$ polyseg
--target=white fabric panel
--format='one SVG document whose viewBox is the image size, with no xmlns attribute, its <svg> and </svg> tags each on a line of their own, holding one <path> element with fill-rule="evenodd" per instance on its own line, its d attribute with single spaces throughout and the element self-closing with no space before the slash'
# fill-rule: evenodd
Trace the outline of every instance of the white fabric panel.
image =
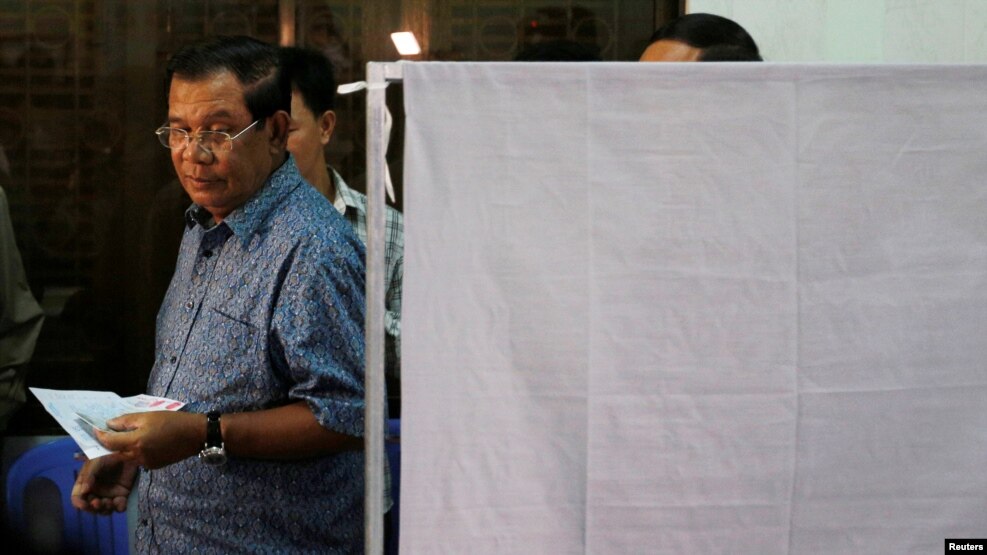
<svg viewBox="0 0 987 555">
<path fill-rule="evenodd" d="M 406 114 L 405 204 L 406 254 L 403 340 L 401 553 L 878 553 L 938 550 L 944 537 L 982 537 L 987 531 L 987 340 L 987 68 L 704 64 L 487 64 L 417 63 L 404 66 Z"/>
<path fill-rule="evenodd" d="M 940 552 L 944 537 L 987 537 L 987 275 L 987 80 L 983 67 L 899 68 L 868 71 L 857 69 L 806 81 L 800 87 L 799 160 L 800 164 L 799 287 L 800 330 L 799 389 L 801 394 L 797 482 L 795 486 L 792 543 L 799 553 L 870 553 Z"/>
</svg>

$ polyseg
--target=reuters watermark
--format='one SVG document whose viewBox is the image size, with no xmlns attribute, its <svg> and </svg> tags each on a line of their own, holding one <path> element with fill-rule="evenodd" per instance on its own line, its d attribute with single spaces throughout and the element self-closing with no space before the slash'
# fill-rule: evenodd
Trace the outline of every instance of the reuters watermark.
<svg viewBox="0 0 987 555">
<path fill-rule="evenodd" d="M 982 538 L 978 539 L 952 539 L 946 538 L 944 553 L 954 553 L 987 552 L 987 539 Z"/>
</svg>

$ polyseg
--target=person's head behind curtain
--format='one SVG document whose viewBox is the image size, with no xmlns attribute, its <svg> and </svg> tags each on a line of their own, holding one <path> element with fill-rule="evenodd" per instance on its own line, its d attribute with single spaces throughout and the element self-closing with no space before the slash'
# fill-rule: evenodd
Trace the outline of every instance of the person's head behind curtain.
<svg viewBox="0 0 987 555">
<path fill-rule="evenodd" d="M 734 21 L 721 16 L 703 13 L 695 13 L 682 16 L 669 22 L 656 30 L 650 38 L 649 45 L 641 55 L 640 61 L 763 61 L 756 43 L 747 31 Z"/>
</svg>

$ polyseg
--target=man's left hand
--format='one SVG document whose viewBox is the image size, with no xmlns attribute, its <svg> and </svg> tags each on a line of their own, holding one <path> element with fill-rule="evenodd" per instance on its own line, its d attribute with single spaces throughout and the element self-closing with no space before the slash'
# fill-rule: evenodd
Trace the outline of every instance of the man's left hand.
<svg viewBox="0 0 987 555">
<path fill-rule="evenodd" d="M 114 431 L 106 432 L 95 430 L 96 437 L 104 447 L 119 454 L 125 460 L 130 461 L 149 469 L 160 468 L 196 455 L 201 449 L 205 441 L 205 415 L 184 412 L 153 411 L 147 412 L 126 414 L 107 421 L 107 425 Z"/>
</svg>

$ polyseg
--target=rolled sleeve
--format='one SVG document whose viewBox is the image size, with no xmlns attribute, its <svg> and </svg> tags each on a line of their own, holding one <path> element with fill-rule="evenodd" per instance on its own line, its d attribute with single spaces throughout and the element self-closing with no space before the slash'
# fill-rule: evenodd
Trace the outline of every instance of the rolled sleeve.
<svg viewBox="0 0 987 555">
<path fill-rule="evenodd" d="M 328 429 L 353 436 L 363 436 L 365 400 L 364 381 L 364 278 L 362 261 L 354 251 L 323 244 L 300 246 L 287 272 L 273 316 L 272 331 L 275 337 L 273 343 L 284 363 L 276 365 L 289 383 L 288 394 L 292 400 L 305 400 L 320 424 Z"/>
</svg>

